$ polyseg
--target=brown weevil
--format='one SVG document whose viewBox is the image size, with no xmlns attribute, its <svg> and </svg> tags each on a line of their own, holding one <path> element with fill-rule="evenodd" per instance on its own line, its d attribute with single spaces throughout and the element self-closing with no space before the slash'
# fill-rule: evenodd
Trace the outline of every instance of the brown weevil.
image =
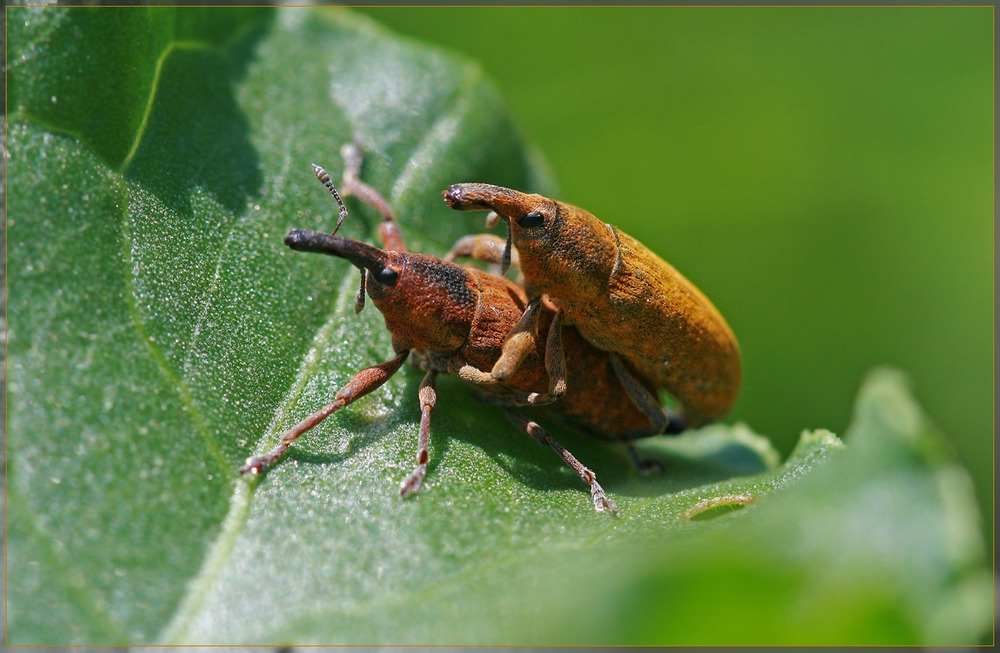
<svg viewBox="0 0 1000 653">
<path fill-rule="evenodd" d="M 486 402 L 499 405 L 516 428 L 552 449 L 588 485 L 596 511 L 614 513 L 618 508 L 599 485 L 594 474 L 536 423 L 514 408 L 522 406 L 543 406 L 579 429 L 598 438 L 630 444 L 632 440 L 660 433 L 663 427 L 628 400 L 632 391 L 623 385 L 610 356 L 592 346 L 572 327 L 561 328 L 560 314 L 539 301 L 529 302 L 522 287 L 504 277 L 429 255 L 407 252 L 389 204 L 358 178 L 361 163 L 360 150 L 352 145 L 343 149 L 347 168 L 341 189 L 344 195 L 354 195 L 383 215 L 379 230 L 383 248 L 325 233 L 293 229 L 284 240 L 293 250 L 327 254 L 345 259 L 361 270 L 363 289 L 384 318 L 396 353 L 386 362 L 361 370 L 336 395 L 334 401 L 285 432 L 278 446 L 268 453 L 249 458 L 240 473 L 260 473 L 277 461 L 297 438 L 339 409 L 380 387 L 409 359 L 427 372 L 418 390 L 421 412 L 416 469 L 399 486 L 402 495 L 418 492 L 426 475 L 431 414 L 436 404 L 435 380 L 439 373 L 451 373 L 476 386 Z M 490 373 L 503 352 L 506 338 L 508 350 L 515 348 L 521 365 L 502 381 Z M 340 201 L 325 172 L 316 166 L 316 175 Z M 447 258 L 474 253 L 460 243 Z M 646 393 L 655 392 L 651 383 L 633 380 Z M 564 384 L 567 375 L 576 380 L 570 389 Z"/>
<path fill-rule="evenodd" d="M 455 210 L 490 210 L 508 225 L 507 244 L 516 248 L 529 297 L 545 296 L 577 331 L 597 348 L 608 353 L 632 401 L 653 419 L 666 420 L 665 432 L 675 432 L 720 418 L 731 409 L 738 393 L 741 376 L 739 347 L 729 325 L 708 298 L 676 269 L 633 238 L 581 208 L 538 195 L 482 183 L 466 183 L 453 185 L 443 193 L 446 203 Z M 672 395 L 681 405 L 682 415 L 663 414 L 655 392 L 647 394 L 639 378 Z M 500 380 L 518 365 L 517 354 L 505 352 L 500 366 L 491 373 Z M 571 374 L 566 380 L 570 389 L 576 380 Z"/>
</svg>

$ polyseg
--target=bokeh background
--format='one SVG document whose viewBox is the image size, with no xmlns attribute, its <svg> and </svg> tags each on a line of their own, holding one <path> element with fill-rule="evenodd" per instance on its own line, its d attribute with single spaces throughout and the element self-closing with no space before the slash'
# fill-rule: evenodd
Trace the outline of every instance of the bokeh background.
<svg viewBox="0 0 1000 653">
<path fill-rule="evenodd" d="M 975 476 L 986 531 L 992 538 L 993 382 L 993 9 L 988 7 L 810 8 L 594 8 L 369 8 L 360 10 L 402 34 L 462 52 L 480 63 L 497 84 L 523 134 L 547 159 L 563 200 L 580 205 L 645 242 L 698 284 L 725 314 L 741 342 L 745 368 L 743 393 L 732 417 L 771 437 L 782 452 L 789 452 L 803 429 L 823 427 L 842 434 L 850 419 L 852 402 L 864 371 L 877 364 L 897 365 L 911 377 L 916 394 Z"/>
</svg>

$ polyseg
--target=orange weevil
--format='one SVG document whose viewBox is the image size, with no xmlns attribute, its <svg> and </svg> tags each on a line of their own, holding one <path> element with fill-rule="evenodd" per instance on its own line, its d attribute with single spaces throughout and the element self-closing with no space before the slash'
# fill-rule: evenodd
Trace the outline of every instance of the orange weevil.
<svg viewBox="0 0 1000 653">
<path fill-rule="evenodd" d="M 483 183 L 455 184 L 443 193 L 446 203 L 457 211 L 490 210 L 508 225 L 507 247 L 515 246 L 529 296 L 535 301 L 544 295 L 579 333 L 594 346 L 609 354 L 623 386 L 627 388 L 632 401 L 669 433 L 700 425 L 726 415 L 736 400 L 741 376 L 739 349 L 735 337 L 721 314 L 704 294 L 674 268 L 636 240 L 580 208 L 541 196 Z M 655 392 L 646 391 L 639 378 L 676 397 L 683 411 L 678 415 L 663 412 Z M 491 373 L 501 380 L 521 363 L 516 351 L 506 351 Z M 577 379 L 570 375 L 566 381 L 570 389 Z"/>
</svg>

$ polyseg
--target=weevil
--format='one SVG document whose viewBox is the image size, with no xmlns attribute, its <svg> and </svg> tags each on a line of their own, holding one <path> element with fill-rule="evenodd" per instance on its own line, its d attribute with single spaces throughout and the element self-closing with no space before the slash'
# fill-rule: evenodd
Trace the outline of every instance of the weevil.
<svg viewBox="0 0 1000 653">
<path fill-rule="evenodd" d="M 436 378 L 441 373 L 450 373 L 478 387 L 487 403 L 497 404 L 516 428 L 553 450 L 588 485 L 596 511 L 615 513 L 618 508 L 598 483 L 595 474 L 548 434 L 537 422 L 521 413 L 518 407 L 543 406 L 586 433 L 606 440 L 626 442 L 656 434 L 659 426 L 629 400 L 627 389 L 621 384 L 609 356 L 590 345 L 574 328 L 561 328 L 560 315 L 540 302 L 529 302 L 522 287 L 504 277 L 433 256 L 407 251 L 391 208 L 377 192 L 359 179 L 360 149 L 350 145 L 343 149 L 346 169 L 341 189 L 345 196 L 352 194 L 382 213 L 379 233 L 383 248 L 316 231 L 292 230 L 284 241 L 292 250 L 320 253 L 346 259 L 361 271 L 361 287 L 384 317 L 386 328 L 392 334 L 393 358 L 360 371 L 337 393 L 333 401 L 284 433 L 279 444 L 269 453 L 248 458 L 240 473 L 260 473 L 279 460 L 293 442 L 336 411 L 378 388 L 400 369 L 406 358 L 426 371 L 418 391 L 421 414 L 415 470 L 399 485 L 402 495 L 418 493 L 426 477 L 431 415 L 437 403 Z M 518 350 L 521 365 L 501 382 L 489 373 L 501 355 L 505 340 Z M 326 172 L 314 165 L 315 173 L 340 203 L 342 217 L 346 211 Z M 446 258 L 474 254 L 461 240 Z M 568 390 L 564 380 L 570 374 L 578 381 Z M 651 385 L 641 381 L 646 392 L 654 391 Z M 363 293 L 355 308 L 363 307 Z"/>
<path fill-rule="evenodd" d="M 730 327 L 711 301 L 680 272 L 635 239 L 583 209 L 542 196 L 482 183 L 455 184 L 442 193 L 451 208 L 464 211 L 487 210 L 507 224 L 506 249 L 516 248 L 524 280 L 531 298 L 546 297 L 578 332 L 595 347 L 610 354 L 620 380 L 634 403 L 668 432 L 677 432 L 722 417 L 732 408 L 739 390 L 741 371 L 739 347 Z M 642 379 L 672 395 L 681 405 L 681 414 L 662 411 L 656 392 L 647 392 Z M 501 380 L 519 365 L 517 352 L 507 351 L 491 373 Z M 571 374 L 567 379 L 570 389 L 576 380 Z"/>
</svg>

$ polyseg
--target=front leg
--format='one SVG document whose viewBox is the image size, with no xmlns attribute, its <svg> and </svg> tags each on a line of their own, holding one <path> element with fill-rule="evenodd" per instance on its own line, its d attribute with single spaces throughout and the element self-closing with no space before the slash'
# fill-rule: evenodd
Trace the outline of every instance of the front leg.
<svg viewBox="0 0 1000 653">
<path fill-rule="evenodd" d="M 550 381 L 546 393 L 521 393 L 516 405 L 525 405 L 538 406 L 552 403 L 565 394 L 567 387 L 565 355 L 562 343 L 562 310 L 556 310 L 550 323 L 545 346 L 545 368 Z M 495 378 L 504 381 L 510 378 L 529 353 L 536 348 L 537 338 L 537 327 L 541 305 L 541 296 L 529 303 L 520 321 L 510 333 L 504 343 L 501 357 L 494 366 L 491 373 Z"/>
<path fill-rule="evenodd" d="M 462 361 L 448 361 L 447 368 L 448 372 L 457 376 L 464 381 L 475 385 L 490 386 L 496 386 L 501 384 L 492 374 L 483 371 L 469 364 Z"/>
<path fill-rule="evenodd" d="M 466 257 L 485 263 L 500 266 L 501 275 L 505 275 L 510 266 L 519 271 L 519 261 L 517 253 L 506 240 L 491 234 L 480 234 L 478 235 L 465 236 L 457 240 L 449 252 L 445 255 L 444 260 L 454 262 L 459 256 Z"/>
<path fill-rule="evenodd" d="M 553 402 L 559 397 L 546 393 L 516 391 L 508 389 L 490 373 L 485 372 L 469 364 L 457 360 L 448 364 L 448 372 L 457 376 L 468 383 L 488 388 L 505 388 L 500 393 L 491 393 L 481 398 L 483 403 L 508 407 L 513 406 L 542 406 Z"/>
<path fill-rule="evenodd" d="M 436 405 L 436 392 L 435 383 L 438 372 L 434 370 L 429 370 L 419 386 L 418 396 L 421 410 L 421 417 L 418 442 L 417 465 L 411 475 L 401 483 L 400 494 L 404 496 L 419 491 L 426 473 L 429 456 L 428 452 L 430 421 L 431 414 Z"/>
<path fill-rule="evenodd" d="M 334 412 L 373 391 L 383 384 L 397 372 L 409 354 L 409 350 L 404 350 L 397 353 L 395 357 L 388 361 L 362 370 L 337 393 L 334 401 L 315 413 L 304 419 L 289 430 L 283 435 L 279 444 L 271 451 L 263 455 L 248 458 L 240 473 L 248 473 L 259 474 L 278 460 L 293 442 L 306 432 L 317 425 Z"/>
<path fill-rule="evenodd" d="M 507 381 L 514 374 L 523 362 L 536 348 L 536 335 L 542 299 L 540 296 L 530 300 L 517 324 L 507 335 L 503 343 L 500 357 L 491 369 L 491 375 L 499 382 Z"/>
</svg>

